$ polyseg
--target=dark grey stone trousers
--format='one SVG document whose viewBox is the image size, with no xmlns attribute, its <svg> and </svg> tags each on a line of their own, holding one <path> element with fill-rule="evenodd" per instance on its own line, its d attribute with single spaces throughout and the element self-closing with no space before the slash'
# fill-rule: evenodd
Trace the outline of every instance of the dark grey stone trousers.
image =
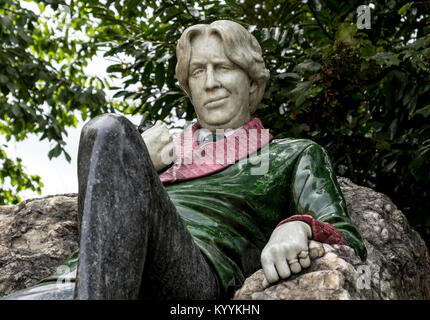
<svg viewBox="0 0 430 320">
<path fill-rule="evenodd" d="M 78 167 L 79 189 L 78 206 L 80 229 L 80 251 L 76 285 L 74 295 L 76 299 L 220 299 L 218 279 L 211 266 L 195 243 L 172 203 L 153 166 L 142 138 L 133 124 L 123 116 L 107 114 L 95 118 L 85 125 L 81 134 L 78 158 Z"/>
</svg>

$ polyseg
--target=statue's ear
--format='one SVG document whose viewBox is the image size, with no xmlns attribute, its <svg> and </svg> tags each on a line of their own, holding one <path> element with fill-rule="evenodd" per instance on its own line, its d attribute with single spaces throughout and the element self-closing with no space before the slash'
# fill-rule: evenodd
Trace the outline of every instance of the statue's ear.
<svg viewBox="0 0 430 320">
<path fill-rule="evenodd" d="M 254 94 L 258 88 L 258 86 L 255 80 L 251 80 L 250 87 L 250 95 Z"/>
</svg>

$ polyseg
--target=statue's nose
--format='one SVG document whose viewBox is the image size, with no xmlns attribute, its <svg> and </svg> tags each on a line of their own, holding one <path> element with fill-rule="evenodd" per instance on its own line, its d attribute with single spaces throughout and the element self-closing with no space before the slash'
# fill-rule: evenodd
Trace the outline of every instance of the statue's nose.
<svg viewBox="0 0 430 320">
<path fill-rule="evenodd" d="M 210 90 L 215 88 L 220 87 L 220 83 L 218 79 L 217 80 L 217 76 L 213 66 L 211 65 L 209 65 L 207 69 L 206 76 L 205 84 L 205 88 L 206 90 Z"/>
</svg>

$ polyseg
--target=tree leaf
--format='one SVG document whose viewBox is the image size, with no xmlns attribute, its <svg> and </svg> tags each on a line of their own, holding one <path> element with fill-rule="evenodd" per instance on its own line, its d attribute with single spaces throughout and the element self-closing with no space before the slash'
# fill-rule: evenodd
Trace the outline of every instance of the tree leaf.
<svg viewBox="0 0 430 320">
<path fill-rule="evenodd" d="M 164 65 L 163 63 L 159 63 L 156 65 L 155 74 L 155 82 L 158 88 L 161 90 L 164 85 L 165 81 L 165 70 Z"/>
<path fill-rule="evenodd" d="M 422 115 L 427 118 L 429 115 L 430 117 L 430 105 L 428 105 L 415 111 L 415 115 L 420 114 L 418 115 Z"/>
<path fill-rule="evenodd" d="M 404 5 L 398 10 L 398 14 L 402 15 L 406 15 L 407 12 L 411 6 L 412 6 L 413 2 L 409 2 Z"/>
<path fill-rule="evenodd" d="M 55 147 L 49 151 L 48 156 L 49 160 L 50 159 L 57 157 L 61 154 L 62 149 L 60 144 L 57 144 L 56 147 Z"/>
</svg>

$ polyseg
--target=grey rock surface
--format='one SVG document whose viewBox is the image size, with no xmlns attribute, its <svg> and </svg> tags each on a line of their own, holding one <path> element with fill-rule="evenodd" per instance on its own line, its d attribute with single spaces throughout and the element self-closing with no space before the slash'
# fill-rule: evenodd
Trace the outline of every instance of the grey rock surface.
<svg viewBox="0 0 430 320">
<path fill-rule="evenodd" d="M 26 200 L 14 206 L 0 206 L 0 296 L 6 295 L 21 289 L 37 284 L 39 280 L 52 274 L 78 246 L 77 213 L 77 194 L 65 194 L 63 195 L 49 196 L 42 198 Z"/>
<path fill-rule="evenodd" d="M 367 188 L 356 185 L 346 178 L 338 178 L 339 182 L 344 195 L 352 222 L 356 225 L 363 238 L 368 252 L 367 261 L 361 261 L 354 253 L 352 249 L 346 246 L 330 245 L 312 242 L 313 250 L 320 251 L 321 257 L 314 260 L 311 267 L 285 281 L 281 281 L 267 288 L 262 288 L 263 271 L 259 270 L 247 279 L 242 288 L 235 293 L 234 299 L 260 299 L 275 300 L 284 299 L 288 300 L 301 299 L 335 300 L 384 299 L 430 299 L 430 261 L 428 249 L 418 233 L 411 229 L 405 217 L 387 196 Z"/>
<path fill-rule="evenodd" d="M 314 260 L 311 267 L 285 281 L 280 282 L 267 288 L 262 288 L 263 272 L 259 270 L 248 278 L 241 289 L 236 292 L 234 299 L 325 299 L 329 300 L 346 299 L 430 299 L 430 261 L 429 252 L 419 234 L 410 227 L 405 217 L 387 196 L 367 188 L 356 185 L 346 178 L 338 178 L 347 203 L 351 219 L 362 235 L 368 252 L 367 261 L 361 261 L 349 247 L 323 244 L 312 241 L 311 250 L 320 257 Z M 37 199 L 27 200 L 15 206 L 0 206 L 0 296 L 34 285 L 42 278 L 51 275 L 78 246 L 78 233 L 76 220 L 77 198 L 75 194 L 53 196 Z"/>
</svg>

